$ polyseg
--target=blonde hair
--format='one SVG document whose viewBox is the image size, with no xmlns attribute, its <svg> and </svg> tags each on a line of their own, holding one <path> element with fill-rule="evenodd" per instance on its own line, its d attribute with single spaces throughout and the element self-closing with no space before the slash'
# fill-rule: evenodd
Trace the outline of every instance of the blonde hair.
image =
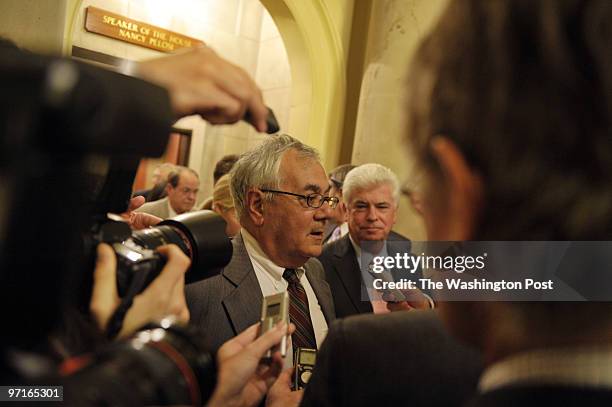
<svg viewBox="0 0 612 407">
<path fill-rule="evenodd" d="M 230 190 L 230 182 L 231 178 L 229 174 L 221 176 L 217 182 L 214 187 L 213 192 L 213 205 L 218 205 L 224 212 L 229 210 L 235 207 L 233 199 Z"/>
</svg>

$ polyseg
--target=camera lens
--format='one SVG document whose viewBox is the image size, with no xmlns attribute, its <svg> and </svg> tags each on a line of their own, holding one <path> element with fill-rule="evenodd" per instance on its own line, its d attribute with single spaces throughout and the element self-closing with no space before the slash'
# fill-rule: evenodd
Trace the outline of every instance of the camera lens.
<svg viewBox="0 0 612 407">
<path fill-rule="evenodd" d="M 65 402 L 72 406 L 108 405 L 119 406 L 155 405 L 187 405 L 200 406 L 204 404 L 213 392 L 216 381 L 216 368 L 213 355 L 203 346 L 201 333 L 192 327 L 171 326 L 162 321 L 160 325 L 150 326 L 134 335 L 131 339 L 117 343 L 95 355 L 90 364 L 68 378 L 65 384 Z"/>
<path fill-rule="evenodd" d="M 231 242 L 225 233 L 226 224 L 222 217 L 212 211 L 198 211 L 180 215 L 162 222 L 155 227 L 133 232 L 132 239 L 139 245 L 148 249 L 154 249 L 159 246 L 172 243 L 177 245 L 192 261 L 191 268 L 185 276 L 186 283 L 195 282 L 214 275 L 230 261 L 232 254 L 232 247 Z"/>
</svg>

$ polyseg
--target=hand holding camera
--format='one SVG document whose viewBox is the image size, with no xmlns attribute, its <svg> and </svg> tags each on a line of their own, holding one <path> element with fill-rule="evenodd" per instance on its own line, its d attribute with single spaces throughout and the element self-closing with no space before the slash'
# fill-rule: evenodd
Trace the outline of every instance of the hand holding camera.
<svg viewBox="0 0 612 407">
<path fill-rule="evenodd" d="M 135 297 L 133 304 L 127 312 L 118 336 L 124 337 L 134 332 L 148 322 L 161 319 L 166 316 L 173 315 L 180 321 L 188 323 L 189 315 L 184 295 L 184 274 L 190 264 L 188 257 L 175 245 L 168 245 L 157 248 L 158 252 L 167 258 L 166 264 L 157 278 L 140 294 Z M 105 330 L 112 315 L 119 304 L 120 300 L 117 289 L 116 274 L 116 257 L 112 249 L 107 244 L 99 244 L 97 251 L 97 260 L 94 275 L 94 284 L 92 297 L 90 303 L 90 309 L 100 329 Z"/>
</svg>

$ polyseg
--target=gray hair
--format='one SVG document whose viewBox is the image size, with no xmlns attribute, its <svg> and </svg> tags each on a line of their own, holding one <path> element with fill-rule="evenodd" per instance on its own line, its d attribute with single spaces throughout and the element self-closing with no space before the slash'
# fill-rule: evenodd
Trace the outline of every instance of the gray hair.
<svg viewBox="0 0 612 407">
<path fill-rule="evenodd" d="M 346 204 L 350 202 L 353 194 L 356 190 L 360 190 L 372 188 L 385 184 L 391 186 L 394 201 L 397 206 L 399 203 L 399 193 L 400 191 L 398 177 L 388 168 L 379 164 L 373 163 L 367 163 L 359 166 L 351 170 L 346 176 L 343 186 L 343 199 Z"/>
<path fill-rule="evenodd" d="M 315 149 L 286 134 L 280 134 L 266 139 L 263 143 L 254 149 L 243 154 L 231 170 L 231 192 L 238 218 L 241 219 L 246 210 L 246 194 L 252 188 L 265 188 L 278 189 L 282 181 L 280 171 L 280 165 L 283 154 L 289 150 L 295 150 L 300 157 L 313 159 L 319 161 L 319 154 Z M 266 199 L 271 199 L 271 194 L 267 194 Z"/>
</svg>

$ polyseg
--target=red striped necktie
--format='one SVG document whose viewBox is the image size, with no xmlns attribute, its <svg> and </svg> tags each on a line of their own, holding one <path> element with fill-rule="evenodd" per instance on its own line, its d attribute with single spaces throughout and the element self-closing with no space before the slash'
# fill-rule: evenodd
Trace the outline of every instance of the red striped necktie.
<svg viewBox="0 0 612 407">
<path fill-rule="evenodd" d="M 288 283 L 287 291 L 289 292 L 290 300 L 290 307 L 289 312 L 291 322 L 297 327 L 292 336 L 292 342 L 294 351 L 299 347 L 304 348 L 317 349 L 316 341 L 313 326 L 311 321 L 307 295 L 304 288 L 300 282 L 297 273 L 295 269 L 284 269 L 283 277 Z"/>
</svg>

